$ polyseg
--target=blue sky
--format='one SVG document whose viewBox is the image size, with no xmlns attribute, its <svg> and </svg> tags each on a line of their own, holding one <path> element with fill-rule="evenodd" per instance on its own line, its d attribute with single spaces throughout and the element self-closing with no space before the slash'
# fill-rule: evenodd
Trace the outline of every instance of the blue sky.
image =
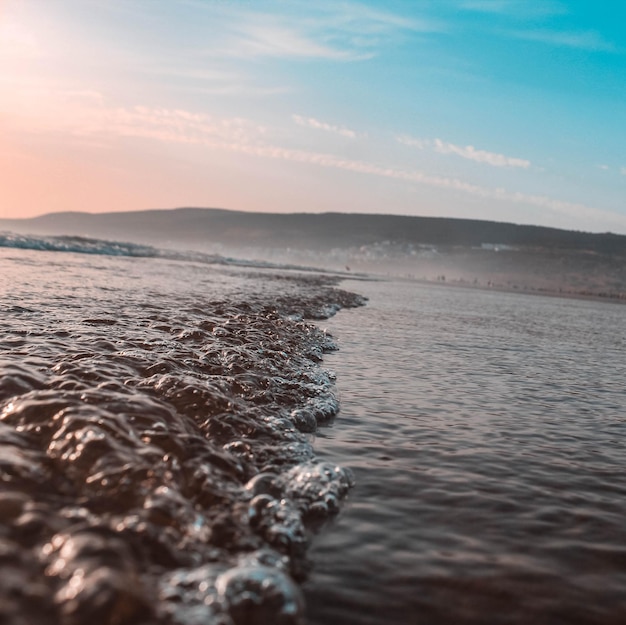
<svg viewBox="0 0 626 625">
<path fill-rule="evenodd" d="M 626 5 L 620 2 L 539 0 L 476 0 L 323 2 L 174 0 L 2 0 L 0 8 L 0 217 L 27 216 L 60 210 L 123 210 L 190 205 L 261 211 L 339 211 L 454 216 L 626 233 Z"/>
</svg>

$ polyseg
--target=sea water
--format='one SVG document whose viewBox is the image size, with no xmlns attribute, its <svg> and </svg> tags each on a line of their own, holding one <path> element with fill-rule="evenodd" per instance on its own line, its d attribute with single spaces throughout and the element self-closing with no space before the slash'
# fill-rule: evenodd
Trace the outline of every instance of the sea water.
<svg viewBox="0 0 626 625">
<path fill-rule="evenodd" d="M 239 266 L 219 257 L 165 253 L 145 247 L 75 238 L 9 237 L 0 253 L 0 619 L 12 624 L 194 625 L 325 624 L 614 624 L 626 622 L 626 424 L 624 308 L 620 305 L 386 281 L 345 281 L 341 287 L 369 298 L 369 302 L 336 287 L 337 279 L 300 272 Z"/>
<path fill-rule="evenodd" d="M 344 311 L 324 325 L 337 337 L 340 349 L 325 359 L 337 374 L 342 409 L 332 426 L 319 431 L 315 447 L 320 458 L 349 465 L 357 483 L 336 523 L 316 540 L 310 553 L 316 567 L 305 585 L 310 625 L 450 624 L 626 624 L 626 310 L 622 305 L 399 282 L 344 282 L 345 287 L 370 297 L 366 308 Z"/>
<path fill-rule="evenodd" d="M 306 319 L 324 319 L 343 307 L 363 304 L 363 299 L 335 288 L 336 279 L 301 273 L 232 267 L 232 262 L 204 255 L 160 252 L 152 248 L 72 237 L 26 237 L 3 235 L 0 250 L 0 622 L 15 625 L 59 624 L 64 625 L 195 625 L 298 624 L 304 621 L 304 605 L 299 585 L 311 568 L 306 552 L 314 534 L 333 516 L 353 483 L 349 469 L 316 459 L 312 443 L 318 425 L 333 418 L 337 411 L 333 377 L 320 366 L 324 353 L 334 349 L 333 339 Z"/>
</svg>

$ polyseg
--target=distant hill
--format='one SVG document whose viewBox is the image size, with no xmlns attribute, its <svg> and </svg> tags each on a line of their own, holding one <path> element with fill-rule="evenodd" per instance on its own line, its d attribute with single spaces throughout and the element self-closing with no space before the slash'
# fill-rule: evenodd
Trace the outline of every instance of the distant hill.
<svg viewBox="0 0 626 625">
<path fill-rule="evenodd" d="M 93 214 L 79 212 L 53 213 L 30 219 L 16 220 L 0 220 L 0 230 L 41 234 L 65 234 L 160 244 L 206 246 L 218 244 L 228 248 L 286 248 L 322 251 L 337 248 L 351 248 L 388 241 L 398 244 L 475 247 L 485 243 L 527 248 L 542 248 L 595 252 L 601 254 L 626 256 L 626 236 L 609 233 L 591 233 L 488 221 L 446 218 L 337 213 L 303 214 L 256 213 L 207 208 L 179 208 L 171 209 Z"/>
</svg>

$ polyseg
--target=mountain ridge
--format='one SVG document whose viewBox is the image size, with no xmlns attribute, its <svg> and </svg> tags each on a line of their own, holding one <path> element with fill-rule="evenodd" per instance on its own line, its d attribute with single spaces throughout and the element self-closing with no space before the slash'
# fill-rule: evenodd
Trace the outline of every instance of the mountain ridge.
<svg viewBox="0 0 626 625">
<path fill-rule="evenodd" d="M 495 221 L 457 218 L 334 212 L 314 213 L 272 213 L 248 212 L 217 208 L 181 207 L 170 209 L 147 209 L 135 211 L 99 213 L 77 212 L 48 213 L 37 217 L 25 219 L 0 219 L 0 229 L 40 234 L 60 234 L 132 239 L 139 242 L 205 245 L 216 244 L 236 248 L 297 248 L 321 251 L 337 248 L 349 248 L 389 241 L 400 244 L 472 247 L 490 244 L 527 248 L 548 248 L 626 256 L 626 236 L 612 233 L 597 233 Z"/>
</svg>

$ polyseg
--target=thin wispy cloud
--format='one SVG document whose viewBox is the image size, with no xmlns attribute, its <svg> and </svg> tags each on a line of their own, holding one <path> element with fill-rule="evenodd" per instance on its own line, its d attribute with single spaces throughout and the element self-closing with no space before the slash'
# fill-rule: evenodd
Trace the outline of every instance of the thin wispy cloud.
<svg viewBox="0 0 626 625">
<path fill-rule="evenodd" d="M 246 143 L 264 134 L 264 128 L 242 118 L 226 118 L 216 119 L 210 116 L 177 109 L 153 108 L 140 106 L 129 108 L 116 108 L 106 110 L 92 120 L 93 129 L 83 125 L 82 132 L 112 132 L 122 136 L 148 138 L 164 142 L 215 145 L 219 145 L 225 141 L 240 143 Z"/>
<path fill-rule="evenodd" d="M 626 176 L 626 167 L 622 167 L 620 170 L 620 173 L 625 176 Z"/>
<path fill-rule="evenodd" d="M 541 17 L 566 14 L 568 11 L 566 6 L 561 2 L 550 0 L 545 0 L 541 2 L 530 2 L 527 0 L 461 0 L 458 6 L 461 10 L 477 12 L 481 13 L 514 17 L 519 18 Z"/>
<path fill-rule="evenodd" d="M 261 57 L 303 59 L 316 59 L 336 61 L 357 61 L 369 59 L 377 55 L 381 47 L 389 43 L 396 45 L 403 35 L 418 32 L 422 33 L 440 31 L 443 25 L 433 20 L 418 20 L 382 10 L 377 10 L 360 3 L 338 3 L 323 2 L 307 7 L 307 14 L 305 18 L 288 3 L 281 5 L 281 11 L 259 13 L 242 6 L 222 8 L 218 13 L 220 29 L 211 46 L 205 50 L 205 54 L 251 59 Z"/>
<path fill-rule="evenodd" d="M 395 138 L 398 142 L 404 145 L 422 150 L 427 149 L 431 146 L 431 141 L 426 139 L 422 139 L 411 137 L 407 135 L 402 135 Z"/>
<path fill-rule="evenodd" d="M 292 88 L 287 86 L 263 87 L 239 83 L 228 84 L 209 86 L 205 86 L 193 84 L 182 85 L 177 88 L 180 90 L 204 95 L 234 97 L 261 98 L 283 95 L 291 92 Z"/>
<path fill-rule="evenodd" d="M 353 139 L 357 137 L 357 133 L 355 131 L 343 126 L 337 126 L 309 117 L 304 117 L 293 113 L 292 119 L 295 123 L 301 126 L 324 131 L 339 135 L 345 137 Z"/>
<path fill-rule="evenodd" d="M 244 58 L 265 57 L 283 58 L 287 57 L 296 58 L 313 58 L 340 61 L 359 60 L 371 56 L 354 50 L 340 48 L 320 41 L 286 25 L 275 23 L 265 17 L 261 23 L 254 23 L 242 24 L 237 28 L 238 32 L 227 40 L 224 46 L 217 48 L 220 54 Z"/>
<path fill-rule="evenodd" d="M 197 93 L 208 95 L 223 96 L 231 97 L 235 96 L 260 98 L 288 93 L 293 89 L 285 85 L 261 85 L 252 77 L 244 73 L 214 69 L 200 68 L 196 69 L 188 68 L 178 70 L 162 66 L 158 64 L 143 64 L 135 70 L 150 79 L 154 78 L 167 80 L 172 90 Z"/>
<path fill-rule="evenodd" d="M 477 149 L 472 145 L 462 146 L 443 141 L 437 138 L 432 140 L 426 139 L 415 138 L 404 135 L 396 138 L 398 142 L 405 145 L 423 150 L 430 149 L 438 153 L 448 155 L 453 155 L 476 162 L 485 164 L 496 167 L 503 167 L 527 169 L 532 165 L 529 160 L 508 156 L 498 153 Z"/>
<path fill-rule="evenodd" d="M 104 143 L 113 141 L 116 137 L 149 139 L 170 144 L 195 144 L 211 146 L 221 146 L 229 143 L 243 144 L 260 139 L 267 132 L 263 126 L 239 117 L 226 118 L 193 112 L 179 108 L 151 107 L 138 105 L 129 107 L 109 106 L 103 94 L 92 90 L 76 90 L 33 86 L 23 90 L 22 98 L 9 103 L 5 102 L 3 112 L 11 119 L 13 128 L 27 132 L 65 134 L 70 137 L 89 137 L 101 139 Z"/>
<path fill-rule="evenodd" d="M 420 18 L 413 16 L 409 17 L 380 9 L 375 9 L 370 6 L 356 2 L 346 2 L 342 3 L 326 2 L 317 5 L 324 13 L 319 23 L 325 23 L 325 27 L 331 27 L 340 31 L 362 35 L 381 35 L 394 36 L 403 31 L 418 33 L 440 32 L 448 30 L 446 24 L 439 20 L 424 17 Z"/>
<path fill-rule="evenodd" d="M 133 69 L 152 76 L 170 81 L 173 77 L 180 80 L 187 80 L 203 84 L 207 83 L 212 84 L 233 83 L 244 79 L 241 73 L 235 71 L 229 70 L 201 67 L 200 68 L 191 66 L 182 68 L 176 66 L 151 63 L 148 63 L 133 67 Z"/>
<path fill-rule="evenodd" d="M 513 167 L 526 169 L 530 167 L 530 161 L 519 158 L 506 156 L 502 154 L 477 149 L 470 145 L 466 146 L 460 146 L 442 141 L 439 139 L 434 139 L 434 150 L 442 154 L 453 154 L 461 157 L 465 159 L 498 167 Z"/>
<path fill-rule="evenodd" d="M 497 14 L 509 12 L 512 4 L 510 0 L 466 0 L 459 3 L 459 8 L 468 11 L 474 11 L 484 13 L 495 13 Z"/>
<path fill-rule="evenodd" d="M 608 52 L 615 53 L 619 51 L 615 44 L 607 40 L 599 33 L 595 31 L 574 31 L 576 32 L 533 29 L 531 30 L 517 31 L 509 34 L 517 38 L 528 41 L 532 41 L 556 47 L 562 47 L 597 52 Z"/>
</svg>

